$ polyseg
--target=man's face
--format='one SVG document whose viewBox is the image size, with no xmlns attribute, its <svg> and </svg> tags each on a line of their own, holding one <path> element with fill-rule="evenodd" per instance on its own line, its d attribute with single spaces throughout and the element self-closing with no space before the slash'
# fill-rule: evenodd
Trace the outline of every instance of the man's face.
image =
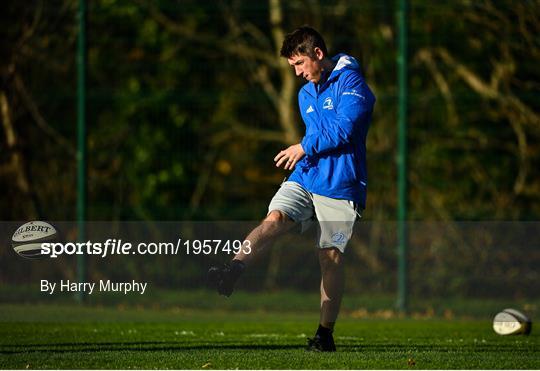
<svg viewBox="0 0 540 371">
<path fill-rule="evenodd" d="M 301 76 L 307 80 L 317 84 L 320 80 L 322 71 L 321 62 L 317 57 L 314 59 L 308 56 L 304 55 L 295 55 L 290 58 L 288 58 L 288 62 L 294 69 L 297 76 Z"/>
</svg>

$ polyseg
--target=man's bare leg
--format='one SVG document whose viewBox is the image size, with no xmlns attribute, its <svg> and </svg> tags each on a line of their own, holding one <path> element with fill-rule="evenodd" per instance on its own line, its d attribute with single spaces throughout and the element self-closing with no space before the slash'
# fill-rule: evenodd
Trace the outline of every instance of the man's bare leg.
<svg viewBox="0 0 540 371">
<path fill-rule="evenodd" d="M 244 242 L 248 241 L 250 245 L 243 245 L 241 250 L 230 263 L 223 264 L 223 267 L 214 266 L 209 269 L 207 278 L 210 286 L 216 288 L 219 294 L 229 296 L 232 294 L 236 282 L 245 269 L 245 267 L 253 262 L 256 258 L 260 256 L 262 251 L 275 240 L 278 236 L 283 234 L 292 228 L 295 224 L 286 214 L 278 210 L 272 210 L 257 228 L 249 233 Z M 249 246 L 249 250 L 245 247 Z"/>
<path fill-rule="evenodd" d="M 250 264 L 258 257 L 264 249 L 274 242 L 276 238 L 290 230 L 295 224 L 286 214 L 278 210 L 273 210 L 265 218 L 258 227 L 251 231 L 245 239 L 245 241 L 249 241 L 249 245 L 251 250 L 248 254 L 243 248 L 233 259 L 243 262 L 246 266 Z"/>
<path fill-rule="evenodd" d="M 333 335 L 333 330 L 339 311 L 344 288 L 344 270 L 342 254 L 335 248 L 327 248 L 319 250 L 319 259 L 322 275 L 320 288 L 321 294 L 320 319 L 320 323 L 314 338 L 308 340 L 308 350 L 316 351 L 329 352 L 336 351 Z"/>
<path fill-rule="evenodd" d="M 342 253 L 336 248 L 319 249 L 319 259 L 322 275 L 320 288 L 321 294 L 320 321 L 320 325 L 325 328 L 333 330 L 339 311 L 344 289 L 344 265 Z"/>
</svg>

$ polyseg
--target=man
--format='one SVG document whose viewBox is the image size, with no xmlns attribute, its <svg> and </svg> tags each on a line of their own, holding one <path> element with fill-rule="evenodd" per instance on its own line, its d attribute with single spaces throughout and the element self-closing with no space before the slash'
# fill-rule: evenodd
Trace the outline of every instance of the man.
<svg viewBox="0 0 540 371">
<path fill-rule="evenodd" d="M 319 351 L 336 351 L 332 333 L 339 311 L 344 285 L 344 263 L 343 254 L 347 243 L 351 236 L 354 222 L 359 212 L 365 208 L 367 180 L 366 161 L 366 138 L 371 119 L 375 98 L 364 80 L 357 62 L 353 57 L 341 54 L 329 59 L 324 40 L 317 31 L 309 27 L 301 27 L 286 36 L 281 49 L 281 56 L 286 58 L 296 74 L 309 81 L 299 91 L 299 108 L 306 127 L 305 135 L 300 143 L 291 146 L 277 154 L 274 159 L 276 166 L 293 171 L 288 180 L 283 183 L 271 201 L 265 220 L 245 238 L 250 243 L 251 251 L 242 251 L 230 262 L 221 267 L 211 267 L 208 273 L 209 282 L 223 295 L 229 296 L 232 292 L 234 285 L 246 267 L 250 265 L 264 247 L 297 223 L 305 224 L 315 217 L 319 223 L 319 257 L 321 272 L 321 293 L 320 324 L 314 338 L 308 340 L 308 349 Z"/>
</svg>

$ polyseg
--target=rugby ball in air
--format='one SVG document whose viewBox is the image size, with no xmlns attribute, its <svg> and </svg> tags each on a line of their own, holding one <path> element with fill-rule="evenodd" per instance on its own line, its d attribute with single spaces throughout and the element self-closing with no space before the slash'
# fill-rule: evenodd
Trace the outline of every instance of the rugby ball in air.
<svg viewBox="0 0 540 371">
<path fill-rule="evenodd" d="M 493 324 L 493 328 L 496 333 L 500 335 L 513 335 L 522 334 L 527 335 L 530 333 L 532 326 L 532 322 L 526 315 L 519 311 L 514 309 L 505 309 L 494 317 Z"/>
<path fill-rule="evenodd" d="M 54 226 L 44 221 L 33 221 L 26 223 L 16 229 L 11 239 L 11 244 L 16 253 L 25 258 L 32 259 L 38 259 L 48 257 L 40 252 L 42 249 L 41 244 L 45 242 L 52 242 L 57 241 L 58 233 Z"/>
</svg>

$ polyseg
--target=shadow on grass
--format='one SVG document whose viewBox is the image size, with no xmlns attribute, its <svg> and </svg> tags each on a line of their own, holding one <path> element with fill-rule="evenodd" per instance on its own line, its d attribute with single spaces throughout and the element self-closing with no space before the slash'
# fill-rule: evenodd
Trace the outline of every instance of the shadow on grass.
<svg viewBox="0 0 540 371">
<path fill-rule="evenodd" d="M 59 353 L 86 352 L 121 351 L 148 352 L 163 351 L 173 351 L 222 350 L 302 350 L 307 347 L 302 344 L 243 344 L 232 341 L 227 343 L 205 344 L 183 344 L 179 342 L 147 341 L 138 342 L 102 342 L 96 343 L 84 342 L 44 344 L 19 344 L 1 345 L 0 354 L 8 355 L 34 353 Z M 338 351 L 355 352 L 367 351 L 372 352 L 397 352 L 414 350 L 419 351 L 432 351 L 445 352 L 452 351 L 457 352 L 465 350 L 460 346 L 454 346 L 427 344 L 338 344 Z M 487 351 L 508 352 L 517 352 L 514 344 L 481 344 L 471 347 L 467 347 L 466 352 L 483 352 Z M 536 351 L 527 347 L 519 351 Z"/>
<path fill-rule="evenodd" d="M 301 350 L 307 347 L 302 344 L 242 344 L 237 342 L 209 344 L 198 344 L 194 345 L 177 342 L 144 341 L 140 342 L 106 342 L 92 343 L 88 342 L 72 343 L 36 344 L 16 344 L 2 345 L 0 348 L 0 354 L 49 353 L 91 352 L 116 351 L 132 351 L 136 352 L 173 351 L 220 350 Z M 358 348 L 358 346 L 344 346 L 341 348 L 354 348 Z"/>
</svg>

